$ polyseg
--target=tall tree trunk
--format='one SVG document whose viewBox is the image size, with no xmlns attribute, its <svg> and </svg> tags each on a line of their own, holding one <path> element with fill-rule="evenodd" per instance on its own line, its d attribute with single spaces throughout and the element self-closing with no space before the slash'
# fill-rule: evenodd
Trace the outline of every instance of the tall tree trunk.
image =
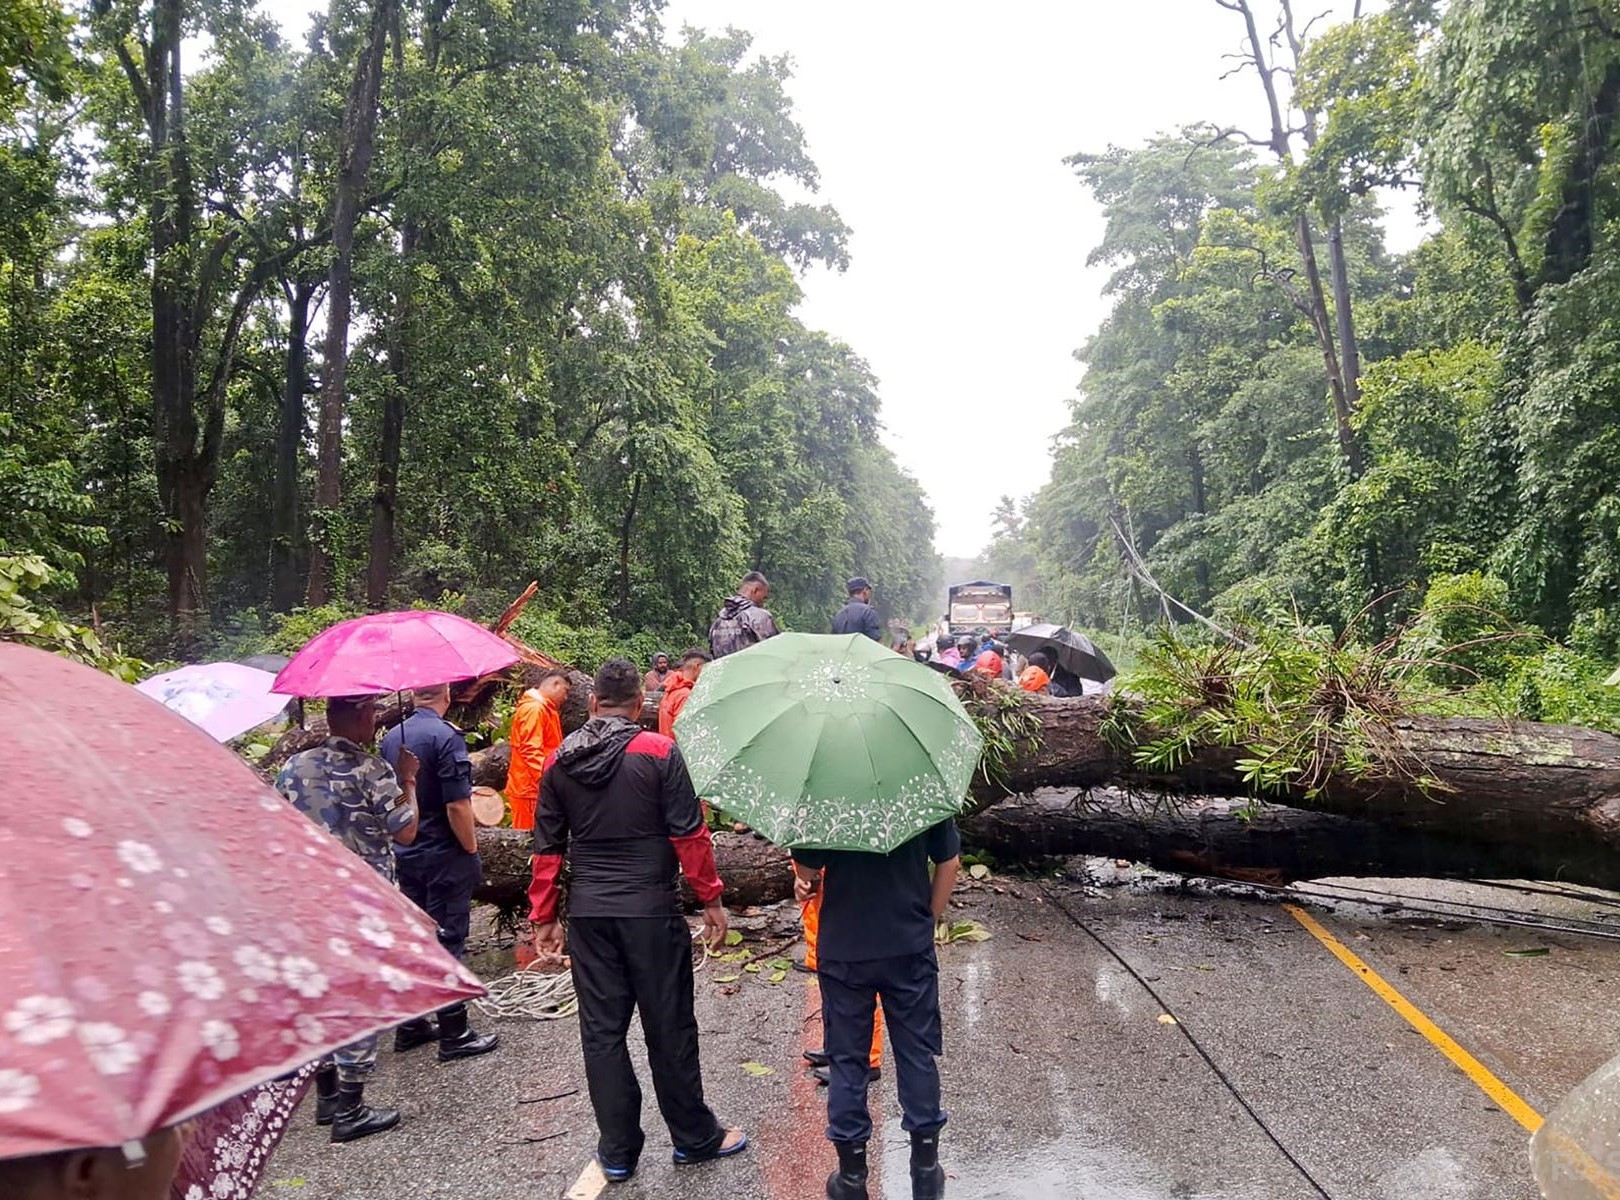
<svg viewBox="0 0 1620 1200">
<path fill-rule="evenodd" d="M 630 567 L 630 552 L 633 527 L 643 483 L 643 476 L 638 471 L 633 478 L 631 497 L 621 525 L 618 570 L 619 580 L 617 612 L 621 617 L 628 615 L 630 604 L 631 576 Z"/>
<path fill-rule="evenodd" d="M 1302 212 L 1296 218 L 1295 236 L 1307 280 L 1309 304 L 1332 400 L 1337 438 L 1342 458 L 1351 476 L 1359 477 L 1362 471 L 1360 451 L 1352 423 L 1353 410 L 1337 350 L 1315 249 L 1314 237 L 1308 216 Z"/>
<path fill-rule="evenodd" d="M 1302 210 L 1295 217 L 1295 240 L 1307 283 L 1305 303 L 1320 349 L 1333 404 L 1336 432 L 1342 458 L 1352 478 L 1360 475 L 1363 467 L 1351 420 L 1355 405 L 1335 341 L 1334 322 L 1330 315 L 1317 258 L 1309 215 Z M 1222 7 L 1240 14 L 1244 20 L 1250 59 L 1262 83 L 1271 122 L 1269 145 L 1285 172 L 1294 167 L 1291 121 L 1286 117 L 1276 83 L 1277 68 L 1266 54 L 1270 39 L 1262 39 L 1249 0 L 1215 0 Z M 1297 64 L 1303 49 L 1296 33 L 1290 0 L 1282 0 L 1283 22 L 1280 33 L 1285 34 Z M 1352 329 L 1346 353 L 1355 355 L 1359 379 L 1359 352 L 1355 347 L 1347 289 L 1344 304 L 1337 312 L 1341 330 Z M 1315 113 L 1304 113 L 1307 142 L 1315 139 Z M 1346 276 L 1335 258 L 1335 287 Z"/>
<path fill-rule="evenodd" d="M 375 142 L 384 54 L 393 23 L 396 0 L 375 0 L 367 40 L 358 58 L 345 109 L 332 219 L 334 254 L 328 289 L 328 315 L 323 362 L 322 394 L 318 422 L 316 487 L 307 598 L 311 606 L 326 604 L 331 597 L 334 543 L 341 493 L 342 437 L 346 401 L 348 336 L 352 312 L 352 277 L 354 237 Z"/>
<path fill-rule="evenodd" d="M 401 457 L 406 397 L 409 386 L 409 356 L 403 326 L 409 303 L 402 299 L 389 340 L 387 355 L 390 379 L 383 398 L 381 428 L 372 508 L 367 575 L 367 605 L 374 610 L 382 610 L 387 604 L 396 547 L 395 538 L 399 470 Z"/>
<path fill-rule="evenodd" d="M 1584 113 L 1575 147 L 1561 187 L 1560 206 L 1547 231 L 1539 281 L 1540 285 L 1566 283 L 1591 262 L 1595 237 L 1597 180 L 1608 157 L 1616 124 L 1620 114 L 1620 63 L 1611 63 Z"/>
<path fill-rule="evenodd" d="M 1344 243 L 1342 220 L 1336 217 L 1332 220 L 1328 231 L 1335 317 L 1340 348 L 1343 382 L 1348 408 L 1352 413 L 1359 408 L 1361 396 L 1360 384 L 1361 368 L 1358 337 L 1355 329 L 1352 295 Z M 1359 462 L 1354 473 L 1359 475 Z M 1356 457 L 1359 461 L 1359 448 Z"/>
<path fill-rule="evenodd" d="M 299 566 L 300 533 L 298 507 L 301 449 L 305 426 L 304 403 L 308 382 L 308 337 L 310 312 L 317 284 L 300 278 L 286 291 L 290 312 L 284 383 L 279 415 L 272 510 L 272 606 L 278 611 L 289 611 L 297 605 L 301 592 Z"/>
<path fill-rule="evenodd" d="M 192 249 L 195 201 L 184 128 L 183 82 L 181 68 L 182 0 L 158 0 L 152 14 L 152 37 L 145 54 L 144 106 L 151 153 L 148 206 L 154 265 L 151 285 L 153 422 L 157 484 L 163 516 L 163 556 L 168 586 L 168 609 L 179 652 L 185 655 L 196 649 L 206 594 L 205 490 L 196 470 L 198 427 L 193 403 L 197 380 L 192 323 L 194 310 Z"/>
<path fill-rule="evenodd" d="M 1200 449 L 1195 441 L 1190 447 L 1189 456 L 1191 496 L 1193 512 L 1201 519 L 1207 512 L 1207 492 L 1204 466 Z M 1211 582 L 1209 561 L 1201 551 L 1195 562 L 1195 577 L 1199 591 L 1198 603 L 1207 602 L 1211 593 Z"/>
<path fill-rule="evenodd" d="M 374 611 L 386 608 L 396 550 L 398 487 L 406 403 L 411 390 L 410 371 L 414 364 L 409 345 L 412 300 L 412 260 L 420 239 L 420 226 L 414 217 L 406 216 L 402 228 L 400 249 L 402 286 L 395 298 L 395 309 L 388 334 L 387 357 L 390 380 L 383 397 L 367 565 L 367 605 Z M 396 119 L 405 122 L 406 105 L 403 32 L 396 7 L 392 27 Z M 438 6 L 432 5 L 426 15 L 423 34 L 429 70 L 436 67 Z M 412 130 L 404 133 L 407 156 L 415 142 Z"/>
</svg>

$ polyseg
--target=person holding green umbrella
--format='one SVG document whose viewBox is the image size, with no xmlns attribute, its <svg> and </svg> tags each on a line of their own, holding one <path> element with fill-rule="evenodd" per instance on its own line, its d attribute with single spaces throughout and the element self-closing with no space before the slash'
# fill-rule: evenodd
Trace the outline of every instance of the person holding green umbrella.
<svg viewBox="0 0 1620 1200">
<path fill-rule="evenodd" d="M 983 740 L 943 676 L 860 635 L 785 634 L 710 664 L 675 725 L 697 791 L 793 854 L 799 899 L 822 893 L 818 970 L 830 1074 L 828 1136 L 838 1152 L 838 1167 L 826 1184 L 831 1200 L 867 1200 L 867 1145 L 872 1127 L 867 1105 L 869 1043 L 876 1004 L 881 997 L 896 1067 L 904 1124 L 912 1139 L 911 1175 L 914 1200 L 943 1197 L 945 1174 L 937 1153 L 944 1124 L 937 1059 L 943 1050 L 933 932 L 957 878 L 960 842 L 954 823 L 979 760 Z"/>
</svg>

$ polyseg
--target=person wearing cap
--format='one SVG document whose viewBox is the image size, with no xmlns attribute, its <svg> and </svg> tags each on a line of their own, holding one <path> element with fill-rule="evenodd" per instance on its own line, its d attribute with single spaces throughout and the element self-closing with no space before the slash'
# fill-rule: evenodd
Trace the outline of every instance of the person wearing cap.
<svg viewBox="0 0 1620 1200">
<path fill-rule="evenodd" d="M 861 634 L 875 641 L 882 642 L 882 627 L 876 610 L 871 605 L 872 587 L 865 578 L 857 576 L 847 582 L 848 601 L 833 619 L 831 630 L 834 635 Z"/>
<path fill-rule="evenodd" d="M 321 744 L 289 757 L 276 778 L 275 787 L 295 808 L 317 823 L 392 884 L 398 885 L 395 845 L 409 846 L 416 838 L 419 822 L 416 794 L 417 759 L 407 750 L 398 755 L 398 771 L 364 748 L 375 736 L 377 718 L 375 697 L 332 698 L 327 704 L 327 737 Z M 374 1033 L 324 1058 L 316 1074 L 317 1124 L 331 1126 L 331 1142 L 346 1142 L 393 1128 L 401 1120 L 398 1110 L 366 1106 L 363 1093 L 377 1063 L 378 1035 Z"/>
<path fill-rule="evenodd" d="M 413 690 L 414 711 L 382 738 L 381 755 L 396 767 L 408 751 L 421 762 L 418 778 L 419 824 L 416 839 L 399 856 L 401 891 L 436 923 L 439 943 L 456 958 L 464 958 L 470 927 L 472 894 L 483 879 L 472 806 L 472 771 L 464 735 L 445 718 L 452 701 L 448 682 Z M 492 1052 L 499 1044 L 499 1034 L 478 1035 L 471 1029 L 466 1003 L 459 1002 L 439 1011 L 436 1029 L 425 1017 L 408 1022 L 397 1029 L 393 1046 L 398 1053 L 437 1041 L 440 1063 Z"/>
</svg>

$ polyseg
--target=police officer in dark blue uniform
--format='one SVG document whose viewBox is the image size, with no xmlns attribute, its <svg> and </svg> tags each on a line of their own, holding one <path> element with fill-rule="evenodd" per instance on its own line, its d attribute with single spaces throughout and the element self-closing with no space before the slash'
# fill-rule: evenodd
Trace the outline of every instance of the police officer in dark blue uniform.
<svg viewBox="0 0 1620 1200">
<path fill-rule="evenodd" d="M 903 1124 L 911 1139 L 912 1200 L 942 1200 L 946 1176 L 938 1156 L 940 1133 L 946 1123 L 937 1058 L 943 1051 L 934 927 L 946 909 L 960 864 L 960 837 L 949 819 L 907 841 L 890 854 L 801 849 L 793 850 L 797 897 L 802 903 L 819 891 L 822 896 L 817 962 L 830 1079 L 827 1135 L 837 1150 L 838 1167 L 826 1184 L 830 1200 L 867 1200 L 867 1145 L 872 1129 L 867 1103 L 871 1030 L 879 997 L 897 1069 Z"/>
<path fill-rule="evenodd" d="M 440 944 L 458 958 L 463 958 L 469 933 L 472 895 L 482 878 L 471 802 L 472 774 L 464 736 L 444 718 L 451 702 L 448 683 L 414 690 L 414 709 L 404 722 L 388 731 L 381 743 L 381 752 L 391 765 L 397 763 L 402 745 L 418 758 L 417 797 L 420 818 L 414 843 L 397 851 L 400 890 L 437 923 Z M 425 1017 L 405 1024 L 395 1034 L 395 1050 L 404 1051 L 438 1040 L 441 1063 L 488 1053 L 498 1046 L 498 1034 L 478 1035 L 471 1030 L 465 1002 L 439 1010 L 437 1031 Z"/>
<path fill-rule="evenodd" d="M 861 634 L 875 641 L 882 642 L 882 625 L 876 610 L 871 604 L 872 586 L 866 578 L 857 576 L 849 580 L 846 585 L 848 602 L 835 616 L 832 623 L 831 632 L 836 635 Z"/>
</svg>

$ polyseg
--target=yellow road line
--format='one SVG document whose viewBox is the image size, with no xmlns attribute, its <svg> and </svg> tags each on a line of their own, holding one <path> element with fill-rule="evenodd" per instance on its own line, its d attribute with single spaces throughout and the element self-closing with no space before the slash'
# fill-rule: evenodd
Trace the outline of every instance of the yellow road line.
<svg viewBox="0 0 1620 1200">
<path fill-rule="evenodd" d="M 1293 904 L 1282 906 L 1337 958 L 1470 1078 L 1494 1102 L 1532 1134 L 1542 1126 L 1544 1118 L 1509 1087 L 1437 1026 L 1398 991 L 1305 911 Z"/>
</svg>

